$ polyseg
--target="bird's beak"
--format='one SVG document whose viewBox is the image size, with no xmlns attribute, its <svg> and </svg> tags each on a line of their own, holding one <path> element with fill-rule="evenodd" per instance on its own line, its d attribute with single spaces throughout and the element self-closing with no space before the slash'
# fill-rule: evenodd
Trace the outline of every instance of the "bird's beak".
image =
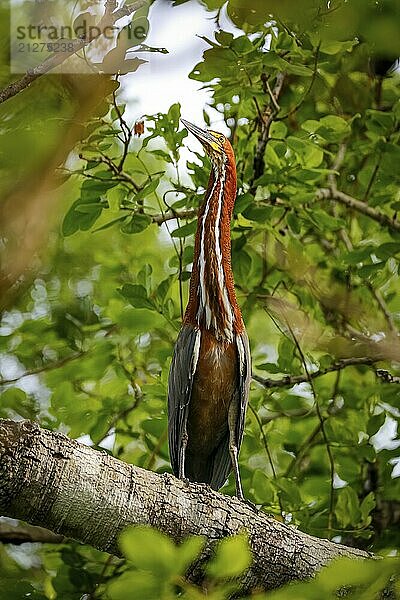
<svg viewBox="0 0 400 600">
<path fill-rule="evenodd" d="M 183 119 L 180 120 L 186 128 L 203 144 L 207 144 L 213 148 L 218 149 L 215 147 L 217 143 L 215 139 L 211 133 L 206 130 L 204 130 L 193 124 Z"/>
</svg>

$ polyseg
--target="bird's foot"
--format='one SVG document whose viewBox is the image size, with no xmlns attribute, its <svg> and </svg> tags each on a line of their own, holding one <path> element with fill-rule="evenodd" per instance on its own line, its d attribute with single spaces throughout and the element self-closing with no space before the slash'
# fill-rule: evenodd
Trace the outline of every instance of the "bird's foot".
<svg viewBox="0 0 400 600">
<path fill-rule="evenodd" d="M 257 513 L 260 511 L 254 503 L 247 499 L 242 495 L 243 496 L 236 496 L 238 500 L 247 505 L 253 512 Z"/>
</svg>

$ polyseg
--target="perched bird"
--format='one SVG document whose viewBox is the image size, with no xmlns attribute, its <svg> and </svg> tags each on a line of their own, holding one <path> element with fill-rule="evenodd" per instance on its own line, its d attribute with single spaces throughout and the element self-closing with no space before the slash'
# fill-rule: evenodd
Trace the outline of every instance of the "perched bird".
<svg viewBox="0 0 400 600">
<path fill-rule="evenodd" d="M 188 303 L 183 322 L 174 350 L 169 379 L 168 404 L 169 445 L 172 468 L 175 476 L 195 482 L 207 483 L 216 490 L 222 486 L 233 469 L 235 476 L 237 498 L 244 499 L 239 472 L 238 455 L 242 439 L 251 377 L 251 363 L 248 339 L 235 293 L 231 262 L 230 224 L 236 195 L 236 169 L 234 152 L 228 139 L 221 133 L 202 129 L 182 119 L 182 123 L 202 144 L 211 161 L 211 172 L 205 197 L 199 212 Z"/>
</svg>

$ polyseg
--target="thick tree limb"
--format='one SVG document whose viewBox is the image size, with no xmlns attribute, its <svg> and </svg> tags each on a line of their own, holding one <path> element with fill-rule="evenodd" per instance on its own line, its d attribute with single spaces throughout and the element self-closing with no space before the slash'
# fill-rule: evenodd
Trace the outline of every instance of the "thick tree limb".
<svg viewBox="0 0 400 600">
<path fill-rule="evenodd" d="M 122 462 L 105 453 L 98 452 L 60 434 L 41 429 L 38 425 L 27 421 L 0 420 L 0 513 L 46 527 L 54 532 L 118 555 L 118 535 L 128 524 L 148 524 L 171 535 L 177 542 L 190 535 L 203 535 L 209 540 L 204 556 L 209 553 L 215 540 L 247 530 L 254 559 L 251 567 L 240 582 L 246 590 L 256 587 L 272 589 L 292 580 L 313 576 L 322 566 L 338 556 L 367 557 L 368 553 L 307 535 L 233 498 L 219 494 L 206 486 L 197 484 L 188 485 L 169 474 L 160 475 Z M 198 566 L 188 575 L 194 580 L 198 580 L 200 571 Z"/>
</svg>

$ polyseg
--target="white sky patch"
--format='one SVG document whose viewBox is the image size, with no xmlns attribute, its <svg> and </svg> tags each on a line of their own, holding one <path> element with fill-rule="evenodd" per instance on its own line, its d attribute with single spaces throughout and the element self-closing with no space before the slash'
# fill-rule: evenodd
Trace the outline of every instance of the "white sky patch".
<svg viewBox="0 0 400 600">
<path fill-rule="evenodd" d="M 376 434 L 373 435 L 370 440 L 375 449 L 376 453 L 384 449 L 390 450 L 398 448 L 400 445 L 400 439 L 396 439 L 397 437 L 397 421 L 387 415 L 385 421 Z"/>
<path fill-rule="evenodd" d="M 12 355 L 6 354 L 2 354 L 0 357 L 1 360 L 0 365 L 0 372 L 2 379 L 13 379 L 18 377 L 24 373 L 25 371 L 22 365 L 16 357 Z"/>
<path fill-rule="evenodd" d="M 193 1 L 182 5 L 173 7 L 168 3 L 157 0 L 152 6 L 149 13 L 150 25 L 149 34 L 145 42 L 148 46 L 166 48 L 170 54 L 150 53 L 138 53 L 137 57 L 150 61 L 139 68 L 137 72 L 125 77 L 124 94 L 129 100 L 127 115 L 133 121 L 144 115 L 167 111 L 171 104 L 181 102 L 183 117 L 201 126 L 205 124 L 203 118 L 203 109 L 211 97 L 210 92 L 202 88 L 203 83 L 187 77 L 195 65 L 201 60 L 203 51 L 211 47 L 199 36 L 204 36 L 213 40 L 216 26 L 211 13 L 198 3 Z M 223 14 L 220 21 L 221 27 L 237 36 L 242 33 Z M 216 111 L 212 111 L 211 118 L 217 129 L 224 133 L 228 132 L 222 118 Z"/>
<path fill-rule="evenodd" d="M 105 437 L 100 443 L 98 446 L 107 450 L 113 450 L 115 442 L 116 435 L 114 431 Z"/>
<path fill-rule="evenodd" d="M 389 461 L 390 464 L 393 465 L 393 470 L 391 475 L 393 479 L 394 478 L 400 477 L 400 457 L 397 457 L 390 460 Z"/>
<path fill-rule="evenodd" d="M 86 434 L 76 438 L 76 441 L 83 444 L 87 446 L 93 446 L 93 442 L 90 436 L 91 435 Z"/>
<path fill-rule="evenodd" d="M 314 401 L 314 399 L 311 388 L 310 384 L 307 382 L 303 382 L 293 386 L 290 391 L 291 394 L 294 395 L 305 398 L 306 399 Z"/>
<path fill-rule="evenodd" d="M 333 488 L 336 489 L 340 489 L 346 487 L 348 484 L 348 482 L 344 480 L 335 472 L 334 474 L 333 483 Z"/>
</svg>

